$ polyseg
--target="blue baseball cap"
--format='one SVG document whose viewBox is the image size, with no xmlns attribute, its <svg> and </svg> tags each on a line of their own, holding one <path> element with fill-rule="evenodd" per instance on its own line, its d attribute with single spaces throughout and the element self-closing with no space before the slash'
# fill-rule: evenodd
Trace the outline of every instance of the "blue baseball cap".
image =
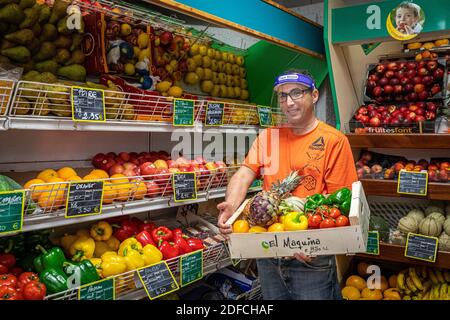
<svg viewBox="0 0 450 320">
<path fill-rule="evenodd" d="M 279 85 L 287 83 L 294 83 L 301 84 L 313 90 L 315 89 L 315 85 L 314 80 L 310 77 L 306 75 L 297 73 L 294 73 L 290 74 L 286 74 L 278 76 L 275 81 L 274 85 L 274 89 L 276 89 Z"/>
</svg>

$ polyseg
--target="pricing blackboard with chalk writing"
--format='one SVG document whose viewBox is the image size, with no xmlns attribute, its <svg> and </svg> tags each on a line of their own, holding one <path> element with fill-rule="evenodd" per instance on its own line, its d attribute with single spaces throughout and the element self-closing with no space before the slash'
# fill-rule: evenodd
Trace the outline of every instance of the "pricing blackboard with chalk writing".
<svg viewBox="0 0 450 320">
<path fill-rule="evenodd" d="M 420 234 L 408 233 L 407 242 L 405 252 L 405 256 L 412 258 L 426 261 L 431 262 L 435 262 L 438 246 L 438 238 L 421 235 Z"/>
<path fill-rule="evenodd" d="M 12 233 L 13 232 L 18 232 L 22 230 L 23 222 L 23 217 L 25 198 L 25 191 L 7 191 L 5 192 L 0 192 L 0 234 Z"/>
<path fill-rule="evenodd" d="M 223 124 L 224 108 L 224 103 L 214 102 L 208 102 L 207 107 L 205 121 L 205 125 L 208 126 L 219 126 Z"/>
<path fill-rule="evenodd" d="M 273 125 L 273 121 L 271 107 L 267 106 L 258 106 L 258 114 L 259 118 L 260 126 L 265 127 L 269 127 Z"/>
<path fill-rule="evenodd" d="M 78 291 L 78 300 L 115 300 L 115 287 L 114 278 L 102 280 L 80 287 Z"/>
<path fill-rule="evenodd" d="M 72 113 L 72 118 L 74 121 L 89 122 L 106 122 L 105 109 L 104 94 L 103 90 L 78 87 L 72 87 L 71 91 Z"/>
<path fill-rule="evenodd" d="M 175 99 L 174 102 L 173 125 L 176 126 L 193 126 L 194 124 L 194 106 L 195 104 L 194 100 L 180 99 Z"/>
<path fill-rule="evenodd" d="M 152 300 L 170 293 L 180 289 L 175 279 L 166 262 L 164 261 L 153 265 L 138 269 L 138 275 L 147 293 L 148 297 Z"/>
<path fill-rule="evenodd" d="M 75 182 L 71 183 L 69 187 L 67 200 L 66 207 L 66 218 L 70 218 L 83 216 L 97 214 L 101 213 L 102 209 L 103 195 L 103 181 L 92 181 L 88 182 Z"/>
<path fill-rule="evenodd" d="M 397 192 L 401 194 L 407 194 L 423 196 L 427 196 L 428 177 L 428 173 L 425 171 L 419 172 L 415 172 L 402 170 L 399 172 L 398 183 L 398 188 Z"/>
<path fill-rule="evenodd" d="M 198 251 L 194 252 L 187 255 L 183 255 L 181 258 L 181 271 L 180 280 L 181 286 L 185 286 L 189 284 L 202 278 L 203 276 L 203 250 Z"/>
<path fill-rule="evenodd" d="M 197 199 L 196 175 L 196 174 L 192 172 L 186 173 L 173 173 L 173 183 L 174 201 L 177 202 L 182 201 L 193 200 Z"/>
<path fill-rule="evenodd" d="M 367 246 L 366 253 L 369 254 L 378 255 L 380 254 L 379 249 L 379 232 L 377 231 L 369 231 L 368 234 Z"/>
</svg>

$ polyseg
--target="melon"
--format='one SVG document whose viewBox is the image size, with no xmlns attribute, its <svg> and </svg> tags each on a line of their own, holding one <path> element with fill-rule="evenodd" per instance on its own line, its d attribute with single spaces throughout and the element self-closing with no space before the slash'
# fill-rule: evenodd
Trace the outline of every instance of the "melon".
<svg viewBox="0 0 450 320">
<path fill-rule="evenodd" d="M 439 250 L 450 251 L 450 236 L 444 232 L 440 235 L 438 243 Z"/>
<path fill-rule="evenodd" d="M 412 232 L 413 233 L 417 232 L 418 228 L 418 224 L 419 225 L 415 218 L 407 216 L 400 218 L 397 228 L 399 228 L 397 229 L 405 233 L 407 233 Z"/>
<path fill-rule="evenodd" d="M 418 209 L 412 209 L 407 215 L 407 216 L 412 217 L 419 223 L 425 218 L 425 214 L 422 210 Z"/>
<path fill-rule="evenodd" d="M 438 212 L 442 214 L 443 216 L 445 213 L 443 208 L 439 206 L 431 205 L 433 206 L 428 206 L 425 210 L 425 215 L 427 216 L 434 212 Z"/>
<path fill-rule="evenodd" d="M 448 235 L 450 236 L 450 219 L 448 219 L 444 222 L 443 226 L 444 232 Z"/>
<path fill-rule="evenodd" d="M 428 218 L 423 219 L 419 225 L 419 232 L 424 235 L 436 237 L 440 235 L 442 231 L 442 224 L 439 223 L 436 219 L 426 217 Z"/>
<path fill-rule="evenodd" d="M 430 218 L 431 217 L 435 219 L 442 225 L 444 224 L 445 220 L 445 216 L 438 212 L 434 212 L 427 216 L 429 217 L 426 218 Z"/>
</svg>

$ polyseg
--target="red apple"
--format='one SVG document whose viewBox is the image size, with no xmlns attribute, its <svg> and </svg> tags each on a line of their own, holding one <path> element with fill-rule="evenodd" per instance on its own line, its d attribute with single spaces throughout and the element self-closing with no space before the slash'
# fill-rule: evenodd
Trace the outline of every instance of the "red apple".
<svg viewBox="0 0 450 320">
<path fill-rule="evenodd" d="M 104 161 L 106 157 L 106 155 L 102 153 L 97 153 L 92 159 L 92 164 L 95 168 L 99 168 L 102 163 L 103 159 Z"/>
<path fill-rule="evenodd" d="M 400 94 L 403 92 L 403 86 L 398 84 L 399 85 L 395 85 L 394 88 L 394 93 L 397 94 L 397 97 L 401 95 Z M 402 98 L 403 100 L 403 97 Z"/>
<path fill-rule="evenodd" d="M 394 88 L 390 85 L 386 85 L 385 87 L 384 85 L 384 93 L 386 94 L 390 94 L 394 92 Z"/>
<path fill-rule="evenodd" d="M 369 117 L 371 118 L 376 117 L 380 117 L 380 115 L 378 111 L 376 110 L 371 111 L 369 113 Z"/>
<path fill-rule="evenodd" d="M 385 74 L 385 77 L 389 79 L 394 77 L 395 75 L 394 71 L 389 70 L 389 72 L 388 70 Z"/>
<path fill-rule="evenodd" d="M 398 162 L 394 164 L 394 169 L 397 174 L 403 169 L 406 167 L 401 163 Z"/>
<path fill-rule="evenodd" d="M 407 67 L 407 63 L 405 62 L 400 62 L 398 65 L 399 69 L 401 70 L 405 70 Z"/>
<path fill-rule="evenodd" d="M 421 100 L 425 100 L 427 99 L 429 95 L 427 91 L 423 91 L 419 93 L 418 94 L 418 99 Z"/>
<path fill-rule="evenodd" d="M 371 89 L 372 91 L 374 87 L 375 88 L 377 85 L 378 84 L 374 81 L 369 80 L 367 83 L 367 89 L 369 89 L 369 93 Z"/>
<path fill-rule="evenodd" d="M 364 178 L 365 175 L 364 170 L 363 168 L 359 168 L 358 170 L 357 168 L 357 175 L 358 179 L 360 179 Z"/>
<path fill-rule="evenodd" d="M 413 170 L 415 166 L 414 164 L 410 163 L 408 163 L 405 167 L 404 169 L 407 171 L 413 171 Z"/>
<path fill-rule="evenodd" d="M 428 111 L 433 111 L 434 113 L 437 109 L 437 107 L 435 103 L 433 102 L 427 102 L 426 107 Z"/>
<path fill-rule="evenodd" d="M 417 115 L 415 121 L 418 122 L 422 122 L 426 120 L 424 116 L 422 115 Z"/>
<path fill-rule="evenodd" d="M 432 60 L 433 61 L 429 61 L 428 60 L 427 65 L 428 70 L 432 71 L 436 70 L 437 66 L 438 66 L 437 62 Z"/>
<path fill-rule="evenodd" d="M 422 68 L 426 66 L 426 62 L 422 60 L 420 61 L 418 61 L 417 64 L 417 69 L 418 69 Z"/>
<path fill-rule="evenodd" d="M 440 165 L 440 170 L 449 170 L 450 166 L 450 163 L 446 161 L 444 163 L 443 161 Z"/>
<path fill-rule="evenodd" d="M 435 171 L 439 170 L 440 166 L 439 167 L 435 164 L 431 164 L 428 166 L 428 170 L 431 171 Z"/>
<path fill-rule="evenodd" d="M 444 71 L 441 68 L 437 68 L 433 73 L 433 75 L 434 79 L 438 80 L 442 79 L 444 75 Z"/>
<path fill-rule="evenodd" d="M 421 67 L 423 68 L 419 68 L 417 74 L 418 72 L 418 75 L 423 77 L 424 76 L 428 75 L 429 71 L 425 68 Z"/>
<path fill-rule="evenodd" d="M 382 166 L 378 164 L 376 164 L 371 167 L 371 172 L 377 174 L 382 172 L 383 170 Z"/>
<path fill-rule="evenodd" d="M 416 113 L 412 112 L 408 113 L 410 114 L 407 114 L 406 118 L 413 122 L 414 122 L 414 121 L 416 117 Z"/>
<path fill-rule="evenodd" d="M 390 122 L 390 124 L 395 126 L 400 124 L 401 123 L 399 119 L 397 118 L 393 118 Z"/>
<path fill-rule="evenodd" d="M 389 180 L 394 178 L 394 175 L 395 173 L 393 169 L 387 169 L 384 173 L 383 177 L 385 177 L 383 178 Z"/>
<path fill-rule="evenodd" d="M 425 76 L 422 80 L 423 84 L 427 86 L 430 86 L 433 82 L 434 80 L 432 76 Z"/>
<path fill-rule="evenodd" d="M 377 82 L 379 81 L 379 77 L 375 74 L 371 74 L 373 75 L 369 75 L 368 79 L 369 81 L 373 81 Z"/>
<path fill-rule="evenodd" d="M 414 165 L 413 171 L 418 172 L 422 171 L 423 169 L 424 171 L 424 167 L 420 165 L 416 165 L 415 167 Z"/>
<path fill-rule="evenodd" d="M 364 124 L 368 124 L 370 120 L 370 117 L 366 115 L 362 115 L 359 120 L 360 122 Z"/>
<path fill-rule="evenodd" d="M 361 106 L 357 111 L 358 115 L 359 114 L 365 115 L 368 114 L 368 110 L 365 106 Z"/>
<path fill-rule="evenodd" d="M 439 84 L 434 84 L 432 88 L 431 89 L 431 95 L 434 95 L 440 92 L 441 92 L 441 88 Z"/>
<path fill-rule="evenodd" d="M 368 112 L 369 112 L 373 111 L 377 109 L 377 105 L 375 104 L 368 104 L 367 107 Z"/>
<path fill-rule="evenodd" d="M 417 76 L 412 79 L 414 84 L 422 84 L 422 78 L 418 76 Z"/>
<path fill-rule="evenodd" d="M 408 70 L 406 74 L 409 79 L 411 79 L 415 77 L 417 73 L 418 72 L 414 69 L 410 70 L 412 69 Z"/>
<path fill-rule="evenodd" d="M 151 198 L 156 197 L 158 197 L 162 195 L 162 191 L 160 187 L 156 182 L 152 181 L 147 181 L 145 183 L 147 190 L 147 196 Z"/>
<path fill-rule="evenodd" d="M 415 112 L 417 116 L 424 116 L 426 112 L 425 113 L 425 109 L 420 108 L 415 111 Z"/>
<path fill-rule="evenodd" d="M 391 62 L 387 64 L 388 71 L 389 70 L 395 71 L 398 70 L 398 64 L 395 62 Z"/>
<path fill-rule="evenodd" d="M 410 83 L 410 79 L 406 77 L 402 77 L 401 79 L 400 77 L 400 84 L 404 86 L 405 85 L 409 83 Z"/>
<path fill-rule="evenodd" d="M 394 86 L 399 84 L 400 82 L 398 78 L 392 78 L 389 83 L 390 85 Z"/>
<path fill-rule="evenodd" d="M 172 168 L 177 168 L 178 166 L 174 160 L 169 159 L 169 160 L 166 161 L 167 165 L 169 169 Z"/>
<path fill-rule="evenodd" d="M 124 169 L 130 169 L 135 170 L 137 167 L 137 165 L 133 163 L 129 162 L 127 162 L 123 164 Z"/>
<path fill-rule="evenodd" d="M 416 105 L 414 104 L 410 104 L 412 105 L 409 105 L 408 110 L 414 112 L 415 112 L 420 108 Z"/>
<path fill-rule="evenodd" d="M 121 164 L 116 164 L 118 163 L 114 164 L 110 169 L 109 172 L 110 176 L 114 175 L 115 174 L 123 174 L 123 173 L 125 169 Z"/>
<path fill-rule="evenodd" d="M 439 181 L 446 182 L 448 181 L 449 175 L 449 171 L 445 169 L 441 169 L 438 173 L 438 177 Z"/>
<path fill-rule="evenodd" d="M 137 175 L 136 171 L 134 169 L 128 168 L 127 169 L 123 169 L 125 170 L 121 173 L 128 177 L 133 177 Z"/>
<path fill-rule="evenodd" d="M 427 169 L 429 164 L 428 165 L 428 161 L 424 159 L 420 159 L 417 163 L 417 164 L 422 166 L 423 168 Z"/>
<path fill-rule="evenodd" d="M 378 64 L 375 69 L 377 73 L 381 74 L 384 73 L 385 69 L 386 71 L 386 66 L 383 64 Z"/>
<path fill-rule="evenodd" d="M 125 152 L 120 152 L 119 155 L 120 158 L 126 162 L 130 160 L 131 157 L 129 153 Z"/>
<path fill-rule="evenodd" d="M 388 110 L 391 114 L 392 113 L 397 110 L 397 107 L 394 105 L 390 105 L 388 106 Z"/>
<path fill-rule="evenodd" d="M 131 158 L 136 158 L 137 159 L 139 155 L 139 154 L 135 152 L 133 152 L 129 153 L 129 154 Z"/>
<path fill-rule="evenodd" d="M 418 98 L 417 93 L 413 92 L 412 92 L 408 94 L 407 97 L 407 101 L 416 101 Z"/>
<path fill-rule="evenodd" d="M 105 158 L 101 163 L 99 169 L 103 170 L 107 172 L 109 172 L 110 168 L 116 164 L 116 162 L 111 158 Z"/>
<path fill-rule="evenodd" d="M 406 66 L 407 68 L 407 69 L 411 70 L 415 70 L 417 66 L 418 65 L 414 62 L 408 62 Z"/>
<path fill-rule="evenodd" d="M 431 111 L 427 111 L 425 116 L 427 120 L 434 120 L 436 118 L 436 114 L 435 113 Z"/>
<path fill-rule="evenodd" d="M 119 164 L 123 165 L 125 162 L 121 157 L 117 157 L 114 159 L 117 164 Z"/>
<path fill-rule="evenodd" d="M 156 168 L 152 162 L 146 162 L 142 164 L 139 166 L 141 173 L 143 176 L 149 176 L 154 175 L 157 173 L 157 169 Z M 152 178 L 150 177 L 145 177 L 147 180 Z"/>
<path fill-rule="evenodd" d="M 372 94 L 376 97 L 382 96 L 381 95 L 383 92 L 381 87 L 378 86 L 374 88 L 372 92 Z"/>
<path fill-rule="evenodd" d="M 160 37 L 160 41 L 162 45 L 168 45 L 172 42 L 173 38 L 173 37 L 172 33 L 168 31 L 164 31 L 159 37 Z"/>
<path fill-rule="evenodd" d="M 389 84 L 389 79 L 385 77 L 381 78 L 378 82 L 378 85 L 382 87 Z"/>
<path fill-rule="evenodd" d="M 406 71 L 402 70 L 398 70 L 400 71 L 395 72 L 395 77 L 399 79 L 400 79 L 404 77 L 406 77 Z"/>
<path fill-rule="evenodd" d="M 369 124 L 370 122 L 370 126 L 375 127 L 379 127 L 381 124 L 381 122 L 379 118 L 377 117 L 373 117 L 372 119 L 371 117 Z"/>
<path fill-rule="evenodd" d="M 428 177 L 429 181 L 435 182 L 439 181 L 438 175 L 438 171 L 436 170 L 432 170 L 428 169 Z"/>
</svg>

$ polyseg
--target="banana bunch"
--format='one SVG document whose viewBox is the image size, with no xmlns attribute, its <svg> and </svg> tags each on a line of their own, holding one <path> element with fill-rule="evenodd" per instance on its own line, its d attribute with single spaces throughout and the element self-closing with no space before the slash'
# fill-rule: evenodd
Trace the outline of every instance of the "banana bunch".
<svg viewBox="0 0 450 320">
<path fill-rule="evenodd" d="M 410 267 L 401 271 L 397 277 L 397 285 L 403 296 L 403 300 L 450 300 L 450 272 L 447 270 L 443 271 L 437 268 L 428 268 L 425 266 L 418 266 L 414 267 Z"/>
</svg>

